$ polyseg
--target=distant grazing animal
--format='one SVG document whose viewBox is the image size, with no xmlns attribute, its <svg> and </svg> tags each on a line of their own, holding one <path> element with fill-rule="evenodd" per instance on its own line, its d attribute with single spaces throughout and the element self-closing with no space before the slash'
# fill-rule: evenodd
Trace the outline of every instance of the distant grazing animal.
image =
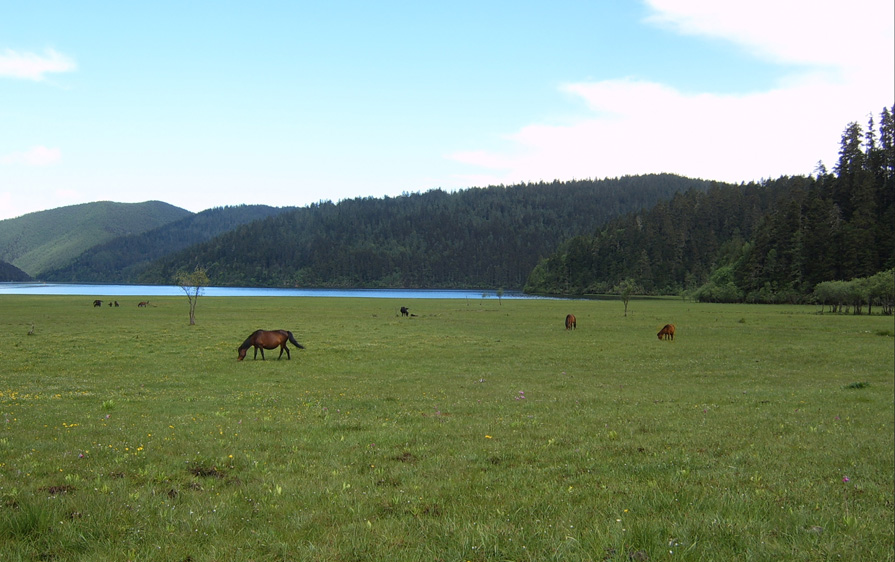
<svg viewBox="0 0 895 562">
<path fill-rule="evenodd" d="M 149 302 L 147 301 L 140 301 L 137 306 L 140 307 L 144 307 L 148 306 Z"/>
<path fill-rule="evenodd" d="M 119 307 L 119 305 L 118 301 L 114 301 L 114 305 L 115 307 Z"/>
<path fill-rule="evenodd" d="M 102 300 L 101 300 L 98 299 L 93 301 L 93 305 L 94 307 L 98 307 L 102 306 Z"/>
<path fill-rule="evenodd" d="M 674 324 L 666 324 L 657 334 L 659 340 L 667 339 L 674 340 L 675 328 Z"/>
<path fill-rule="evenodd" d="M 402 306 L 400 309 L 401 315 L 404 316 L 409 316 L 409 309 L 406 307 Z"/>
<path fill-rule="evenodd" d="M 265 349 L 274 349 L 280 346 L 279 360 L 285 350 L 288 359 L 292 359 L 286 343 L 291 343 L 299 349 L 305 349 L 305 347 L 296 341 L 291 331 L 281 330 L 268 331 L 264 330 L 256 330 L 239 346 L 237 360 L 241 361 L 245 358 L 247 351 L 250 347 L 254 347 L 254 354 L 253 359 L 256 359 L 260 349 L 263 361 L 265 359 L 264 354 Z"/>
<path fill-rule="evenodd" d="M 113 306 L 113 302 L 111 301 L 107 304 L 109 304 L 109 307 L 112 307 Z"/>
<path fill-rule="evenodd" d="M 572 314 L 568 314 L 565 320 L 565 324 L 566 330 L 576 329 L 577 323 L 576 317 Z"/>
</svg>

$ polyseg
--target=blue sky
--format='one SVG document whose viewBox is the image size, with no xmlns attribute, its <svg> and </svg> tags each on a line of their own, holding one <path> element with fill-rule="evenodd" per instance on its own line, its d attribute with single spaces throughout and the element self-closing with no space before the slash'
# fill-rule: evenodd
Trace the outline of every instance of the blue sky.
<svg viewBox="0 0 895 562">
<path fill-rule="evenodd" d="M 194 211 L 236 204 L 303 205 L 320 201 L 467 187 L 664 172 L 734 182 L 812 173 L 819 160 L 833 169 L 842 132 L 852 120 L 863 125 L 895 102 L 895 9 L 891 0 L 718 2 L 714 0 L 581 1 L 329 2 L 30 2 L 0 3 L 0 220 L 44 209 L 100 200 L 127 202 L 160 200 Z"/>
</svg>

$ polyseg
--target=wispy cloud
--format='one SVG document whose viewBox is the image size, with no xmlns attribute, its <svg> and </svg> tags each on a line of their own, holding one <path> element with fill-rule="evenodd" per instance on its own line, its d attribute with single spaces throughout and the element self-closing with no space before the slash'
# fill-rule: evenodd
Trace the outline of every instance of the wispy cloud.
<svg viewBox="0 0 895 562">
<path fill-rule="evenodd" d="M 4 77 L 37 81 L 43 81 L 46 74 L 73 71 L 78 67 L 73 59 L 52 49 L 46 49 L 42 55 L 29 52 L 20 52 L 10 49 L 0 50 L 0 77 Z"/>
<path fill-rule="evenodd" d="M 49 148 L 42 146 L 37 146 L 25 151 L 19 151 L 0 156 L 0 164 L 7 165 L 15 165 L 36 166 L 36 167 L 53 165 L 61 160 L 61 151 L 57 148 Z"/>
<path fill-rule="evenodd" d="M 893 59 L 893 3 L 859 0 L 847 7 L 814 0 L 758 0 L 734 4 L 712 0 L 650 0 L 649 25 L 660 25 L 684 34 L 709 36 L 733 42 L 766 61 L 790 65 L 793 72 L 773 88 L 734 95 L 705 92 L 682 92 L 666 84 L 620 77 L 600 81 L 563 84 L 559 90 L 582 100 L 589 111 L 576 121 L 561 125 L 531 124 L 504 136 L 511 148 L 505 151 L 468 150 L 451 154 L 447 158 L 480 168 L 483 172 L 464 177 L 478 184 L 561 179 L 613 177 L 628 174 L 667 172 L 715 180 L 737 182 L 812 172 L 817 161 L 836 155 L 837 139 L 849 121 L 859 121 L 891 104 L 895 74 Z"/>
</svg>

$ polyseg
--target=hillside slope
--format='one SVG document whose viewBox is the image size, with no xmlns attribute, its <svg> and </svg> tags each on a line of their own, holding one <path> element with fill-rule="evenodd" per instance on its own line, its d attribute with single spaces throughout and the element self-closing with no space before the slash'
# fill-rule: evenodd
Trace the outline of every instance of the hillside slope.
<svg viewBox="0 0 895 562">
<path fill-rule="evenodd" d="M 31 280 L 30 276 L 15 266 L 4 261 L 0 261 L 0 282 L 25 282 Z"/>
<path fill-rule="evenodd" d="M 151 201 L 140 203 L 119 203 L 104 201 L 63 207 L 29 214 L 17 218 L 0 221 L 0 260 L 7 261 L 37 279 L 45 271 L 62 267 L 91 247 L 124 235 L 140 233 L 188 216 L 191 212 L 160 201 Z"/>
<path fill-rule="evenodd" d="M 682 191 L 708 189 L 713 183 L 666 174 L 605 179 L 473 188 L 452 193 L 436 190 L 390 198 L 359 198 L 336 203 L 326 202 L 288 212 L 249 225 L 153 263 L 138 281 L 146 283 L 168 283 L 178 269 L 205 267 L 214 285 L 290 287 L 494 288 L 521 289 L 532 268 L 564 240 L 575 235 L 591 234 L 613 217 L 650 207 Z"/>
<path fill-rule="evenodd" d="M 134 283 L 141 272 L 153 261 L 170 254 L 200 243 L 245 224 L 281 213 L 292 208 L 278 208 L 261 205 L 241 205 L 209 209 L 145 232 L 120 237 L 91 248 L 61 268 L 44 272 L 40 278 L 47 281 L 95 283 Z"/>
</svg>

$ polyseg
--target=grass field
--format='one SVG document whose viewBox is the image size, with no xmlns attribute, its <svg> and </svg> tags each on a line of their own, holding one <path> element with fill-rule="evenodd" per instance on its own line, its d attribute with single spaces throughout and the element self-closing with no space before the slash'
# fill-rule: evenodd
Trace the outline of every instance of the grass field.
<svg viewBox="0 0 895 562">
<path fill-rule="evenodd" d="M 1 296 L 0 312 L 0 560 L 259 560 L 596 560 L 893 560 L 895 475 L 893 317 L 817 314 L 814 307 L 697 304 L 674 300 L 631 301 L 627 318 L 620 302 L 539 300 L 422 300 L 201 297 L 195 326 L 189 326 L 186 298 L 154 298 L 148 308 L 136 308 L 137 298 L 121 298 L 121 308 L 92 308 L 92 297 Z M 292 360 L 236 360 L 236 347 L 256 328 L 290 329 L 307 350 L 292 350 Z M 677 325 L 675 342 L 659 342 L 655 332 L 668 321 Z M 577 315 L 579 329 L 566 332 L 562 323 L 567 312 Z M 416 317 L 400 318 L 399 306 L 407 305 Z"/>
</svg>

